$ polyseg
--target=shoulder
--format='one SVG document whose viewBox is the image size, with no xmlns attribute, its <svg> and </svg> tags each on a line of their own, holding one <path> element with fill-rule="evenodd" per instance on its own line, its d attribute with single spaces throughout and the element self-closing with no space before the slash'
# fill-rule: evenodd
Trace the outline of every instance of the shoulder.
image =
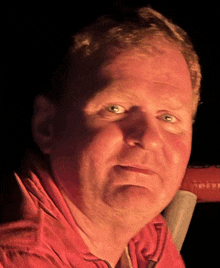
<svg viewBox="0 0 220 268">
<path fill-rule="evenodd" d="M 168 231 L 162 254 L 161 253 L 160 259 L 158 264 L 158 268 L 170 267 L 171 268 L 185 268 L 185 265 L 183 260 L 173 241 L 170 233 L 169 230 Z"/>
<path fill-rule="evenodd" d="M 41 254 L 39 254 L 36 252 L 31 252 L 24 249 L 8 248 L 4 248 L 0 247 L 0 268 L 49 268 L 47 267 L 56 268 L 61 268 L 68 267 L 63 264 L 57 263 L 54 259 L 49 256 Z"/>
<path fill-rule="evenodd" d="M 176 246 L 172 238 L 171 233 L 169 229 L 165 220 L 162 215 L 159 215 L 158 217 L 154 219 L 154 221 L 158 221 L 162 223 L 166 229 L 166 233 L 163 238 L 164 239 L 163 244 L 163 246 L 160 257 L 159 258 L 158 268 L 168 267 L 177 268 L 185 268 L 185 265 L 181 255 Z"/>
<path fill-rule="evenodd" d="M 12 173 L 1 180 L 0 218 L 1 219 L 0 226 L 0 267 L 54 267 L 48 263 L 48 260 L 43 255 L 39 247 L 41 243 L 42 223 L 42 212 L 36 201 L 31 194 L 26 188 L 22 181 L 16 173 Z M 48 264 L 43 266 L 43 263 L 47 263 Z"/>
<path fill-rule="evenodd" d="M 9 267 L 29 268 L 60 267 L 75 267 L 76 262 L 78 267 L 86 267 L 86 265 L 83 266 L 84 260 L 81 251 L 87 251 L 83 242 L 76 231 L 68 222 L 65 217 L 58 209 L 50 198 L 45 192 L 39 181 L 34 176 L 33 178 L 21 179 L 18 175 L 14 174 L 10 180 L 14 181 L 13 191 L 10 188 L 5 201 L 1 198 L 2 214 L 4 218 L 0 225 L 0 267 L 8 268 Z M 12 217 L 4 217 L 8 210 Z M 13 199 L 13 193 L 19 196 Z M 7 200 L 12 201 L 7 204 Z M 18 215 L 15 217 L 16 212 Z"/>
<path fill-rule="evenodd" d="M 185 266 L 181 256 L 173 242 L 169 229 L 168 229 L 164 218 L 160 215 L 159 215 L 143 228 L 140 231 L 131 241 L 129 245 L 131 251 L 136 252 L 136 257 L 134 258 L 141 259 L 145 259 L 146 262 L 151 261 L 157 263 L 157 267 L 160 268 L 168 267 L 171 268 L 184 268 Z"/>
</svg>

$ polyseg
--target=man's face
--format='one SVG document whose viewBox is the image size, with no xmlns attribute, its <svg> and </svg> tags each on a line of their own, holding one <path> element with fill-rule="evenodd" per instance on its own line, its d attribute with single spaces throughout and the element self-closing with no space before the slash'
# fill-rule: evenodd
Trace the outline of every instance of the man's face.
<svg viewBox="0 0 220 268">
<path fill-rule="evenodd" d="M 53 172 L 55 177 L 65 193 L 77 207 L 81 209 L 85 214 L 97 211 L 101 214 L 112 213 L 145 217 L 150 220 L 163 210 L 172 199 L 181 183 L 189 159 L 191 148 L 192 124 L 192 91 L 189 70 L 182 54 L 176 49 L 164 44 L 163 49 L 150 55 L 137 54 L 132 51 L 124 52 L 106 66 L 100 69 L 100 79 L 106 79 L 110 82 L 83 107 L 79 108 L 73 106 L 68 109 L 61 132 L 54 141 L 54 145 L 50 154 Z"/>
</svg>

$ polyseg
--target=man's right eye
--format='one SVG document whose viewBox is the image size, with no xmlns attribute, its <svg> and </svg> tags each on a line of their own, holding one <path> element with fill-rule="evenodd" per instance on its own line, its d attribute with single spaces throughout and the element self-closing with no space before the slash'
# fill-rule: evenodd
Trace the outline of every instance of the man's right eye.
<svg viewBox="0 0 220 268">
<path fill-rule="evenodd" d="M 115 104 L 112 104 L 107 106 L 106 105 L 105 110 L 111 113 L 118 114 L 123 114 L 126 110 L 123 106 Z"/>
<path fill-rule="evenodd" d="M 123 118 L 126 116 L 127 110 L 124 106 L 117 104 L 107 104 L 109 105 L 105 105 L 98 113 L 103 119 L 114 120 L 119 120 Z"/>
</svg>

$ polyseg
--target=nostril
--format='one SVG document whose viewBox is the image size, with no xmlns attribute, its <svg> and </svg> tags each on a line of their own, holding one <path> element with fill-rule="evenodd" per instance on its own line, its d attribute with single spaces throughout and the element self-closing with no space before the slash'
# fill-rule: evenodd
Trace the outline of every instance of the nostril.
<svg viewBox="0 0 220 268">
<path fill-rule="evenodd" d="M 129 133 L 126 133 L 125 138 L 125 142 L 131 146 L 136 146 L 143 147 L 141 143 L 141 135 L 142 137 L 141 131 L 133 130 L 134 131 L 129 131 Z"/>
<path fill-rule="evenodd" d="M 135 142 L 135 144 L 133 144 L 142 148 L 144 148 L 142 144 L 139 142 Z"/>
</svg>

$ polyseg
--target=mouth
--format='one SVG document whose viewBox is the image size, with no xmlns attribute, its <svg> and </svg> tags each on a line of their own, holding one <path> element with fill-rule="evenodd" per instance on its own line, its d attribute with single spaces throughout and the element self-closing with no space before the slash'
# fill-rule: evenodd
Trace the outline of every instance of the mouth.
<svg viewBox="0 0 220 268">
<path fill-rule="evenodd" d="M 155 173 L 151 170 L 147 168 L 142 168 L 134 166 L 119 166 L 121 165 L 117 166 L 124 170 L 137 173 L 141 173 L 147 175 L 151 175 Z"/>
</svg>

